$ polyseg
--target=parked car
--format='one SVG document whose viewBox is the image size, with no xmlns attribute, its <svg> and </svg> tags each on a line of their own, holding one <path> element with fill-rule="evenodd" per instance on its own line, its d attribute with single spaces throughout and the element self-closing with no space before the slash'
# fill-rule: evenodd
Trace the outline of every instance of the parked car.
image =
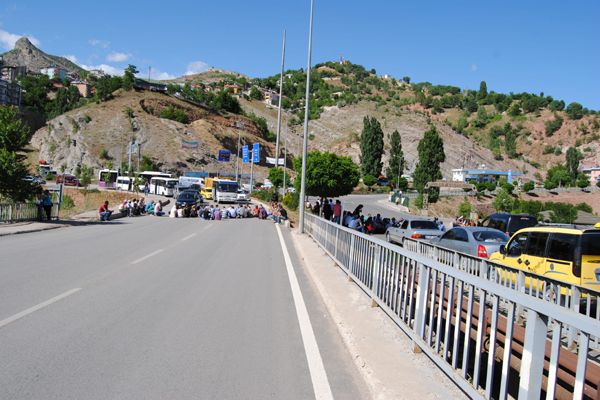
<svg viewBox="0 0 600 400">
<path fill-rule="evenodd" d="M 537 218 L 531 215 L 527 214 L 494 213 L 484 219 L 480 225 L 484 227 L 494 228 L 506 233 L 508 236 L 512 236 L 517 231 L 521 229 L 536 226 L 538 223 Z"/>
<path fill-rule="evenodd" d="M 535 227 L 523 229 L 514 234 L 506 246 L 500 246 L 499 251 L 490 255 L 490 260 L 514 268 L 544 276 L 569 284 L 576 284 L 600 292 L 600 226 L 586 229 L 557 227 Z"/>
<path fill-rule="evenodd" d="M 408 238 L 422 240 L 431 240 L 439 236 L 443 233 L 439 228 L 436 222 L 432 220 L 423 218 L 409 218 L 402 222 L 399 227 L 391 227 L 386 230 L 386 241 L 396 243 L 403 245 L 404 239 Z"/>
<path fill-rule="evenodd" d="M 74 176 L 75 175 L 65 174 L 59 174 L 56 179 L 56 183 L 59 184 L 63 183 L 63 179 L 64 181 L 64 185 L 67 186 L 80 186 L 80 184 L 79 179 Z"/>
<path fill-rule="evenodd" d="M 176 200 L 176 205 L 180 206 L 191 205 L 199 205 L 203 202 L 203 198 L 197 190 L 185 190 L 180 192 Z"/>
<path fill-rule="evenodd" d="M 237 192 L 237 201 L 240 202 L 246 202 L 250 201 L 250 197 L 249 192 L 242 189 L 238 189 Z"/>
<path fill-rule="evenodd" d="M 432 240 L 432 244 L 436 245 L 463 253 L 483 258 L 487 258 L 493 253 L 499 251 L 501 245 L 505 245 L 510 238 L 504 233 L 496 229 L 481 227 L 456 227 L 449 230 L 439 237 Z"/>
</svg>

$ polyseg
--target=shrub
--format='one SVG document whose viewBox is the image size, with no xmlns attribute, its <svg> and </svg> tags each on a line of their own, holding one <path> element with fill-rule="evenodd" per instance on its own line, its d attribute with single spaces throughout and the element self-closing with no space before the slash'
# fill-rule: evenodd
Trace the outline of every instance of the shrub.
<svg viewBox="0 0 600 400">
<path fill-rule="evenodd" d="M 62 199 L 61 208 L 65 209 L 66 210 L 72 209 L 75 205 L 74 201 L 70 196 L 65 194 Z"/>
<path fill-rule="evenodd" d="M 471 218 L 469 217 L 472 211 L 472 207 L 470 203 L 466 197 L 465 197 L 463 202 L 459 204 L 458 211 L 458 215 L 463 216 L 466 218 Z"/>
<path fill-rule="evenodd" d="M 290 192 L 285 194 L 283 199 L 283 203 L 288 209 L 292 210 L 296 210 L 298 209 L 299 201 L 299 194 L 296 192 Z"/>
<path fill-rule="evenodd" d="M 422 194 L 420 194 L 415 198 L 414 203 L 415 207 L 419 208 L 417 209 L 422 209 L 423 207 L 424 199 Z"/>
<path fill-rule="evenodd" d="M 522 188 L 523 190 L 523 191 L 527 192 L 532 191 L 535 187 L 535 185 L 533 181 L 529 181 L 525 183 Z"/>
<path fill-rule="evenodd" d="M 546 121 L 545 126 L 546 134 L 547 136 L 551 136 L 562 127 L 563 121 L 564 120 L 560 117 L 561 116 L 555 115 L 555 119 L 553 120 Z"/>
<path fill-rule="evenodd" d="M 363 182 L 366 186 L 370 187 L 372 186 L 377 182 L 377 178 L 371 175 L 365 175 L 363 178 Z"/>
<path fill-rule="evenodd" d="M 160 117 L 163 118 L 173 120 L 185 124 L 189 124 L 189 118 L 185 111 L 179 108 L 174 107 L 170 106 L 163 109 L 160 113 Z"/>
</svg>

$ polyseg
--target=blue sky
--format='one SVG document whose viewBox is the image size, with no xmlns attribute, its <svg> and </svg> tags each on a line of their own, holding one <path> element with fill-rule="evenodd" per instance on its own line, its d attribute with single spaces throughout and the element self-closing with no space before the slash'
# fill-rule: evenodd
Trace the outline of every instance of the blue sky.
<svg viewBox="0 0 600 400">
<path fill-rule="evenodd" d="M 400 78 L 407 74 L 412 80 L 455 85 L 464 88 L 477 88 L 481 79 L 486 81 L 489 89 L 501 92 L 541 92 L 566 101 L 577 101 L 592 109 L 600 109 L 600 52 L 597 45 L 600 34 L 600 1 L 515 1 L 425 1 L 413 2 L 385 0 L 316 0 L 313 63 L 343 58 Z M 65 1 L 3 0 L 0 6 L 0 52 L 9 49 L 17 36 L 30 35 L 47 53 L 72 57 L 83 66 L 101 66 L 110 71 L 122 70 L 128 63 L 136 64 L 145 76 L 152 65 L 152 78 L 164 78 L 202 70 L 210 66 L 240 72 L 256 78 L 276 74 L 279 68 L 282 30 L 288 31 L 287 68 L 297 68 L 306 66 L 309 1 L 242 0 L 214 1 Z"/>
</svg>

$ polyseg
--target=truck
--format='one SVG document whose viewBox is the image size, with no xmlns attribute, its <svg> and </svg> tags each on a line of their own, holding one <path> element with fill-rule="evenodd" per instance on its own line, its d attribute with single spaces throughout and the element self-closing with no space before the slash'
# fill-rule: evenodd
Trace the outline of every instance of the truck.
<svg viewBox="0 0 600 400">
<path fill-rule="evenodd" d="M 200 192 L 203 198 L 204 199 L 208 200 L 212 200 L 213 198 L 213 186 L 214 178 L 207 177 L 204 181 L 204 186 Z"/>
<path fill-rule="evenodd" d="M 238 199 L 238 193 L 239 185 L 237 181 L 226 179 L 213 179 L 212 186 L 213 184 L 213 191 L 212 195 L 213 199 L 217 201 L 217 203 L 225 202 L 236 203 Z"/>
</svg>

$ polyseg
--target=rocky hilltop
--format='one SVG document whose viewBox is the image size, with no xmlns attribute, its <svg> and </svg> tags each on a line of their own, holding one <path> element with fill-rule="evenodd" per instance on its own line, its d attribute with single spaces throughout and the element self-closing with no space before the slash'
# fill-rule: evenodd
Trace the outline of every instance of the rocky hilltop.
<svg viewBox="0 0 600 400">
<path fill-rule="evenodd" d="M 65 69 L 70 73 L 80 73 L 83 69 L 66 58 L 47 54 L 39 49 L 34 45 L 26 37 L 22 37 L 16 41 L 14 49 L 0 55 L 5 65 L 16 66 L 26 66 L 28 72 L 39 73 L 42 68 L 53 67 L 57 67 Z"/>
<path fill-rule="evenodd" d="M 56 168 L 64 167 L 67 172 L 73 172 L 77 165 L 88 165 L 96 169 L 110 167 L 116 168 L 127 164 L 127 144 L 132 140 L 137 140 L 141 145 L 142 155 L 149 157 L 157 167 L 164 171 L 181 172 L 188 170 L 226 171 L 233 172 L 235 162 L 225 164 L 217 161 L 218 149 L 228 149 L 235 155 L 239 135 L 242 144 L 261 143 L 263 163 L 265 156 L 273 152 L 273 145 L 264 139 L 253 122 L 245 117 L 233 114 L 221 114 L 160 93 L 141 91 L 128 92 L 120 90 L 114 93 L 114 99 L 97 104 L 91 103 L 83 107 L 70 111 L 51 120 L 33 135 L 31 145 L 39 159 L 50 160 Z M 185 111 L 190 123 L 186 124 L 160 117 L 162 111 L 170 106 Z M 264 175 L 265 167 L 258 165 L 255 170 L 259 177 Z M 137 163 L 137 156 L 133 155 L 133 163 Z"/>
</svg>

